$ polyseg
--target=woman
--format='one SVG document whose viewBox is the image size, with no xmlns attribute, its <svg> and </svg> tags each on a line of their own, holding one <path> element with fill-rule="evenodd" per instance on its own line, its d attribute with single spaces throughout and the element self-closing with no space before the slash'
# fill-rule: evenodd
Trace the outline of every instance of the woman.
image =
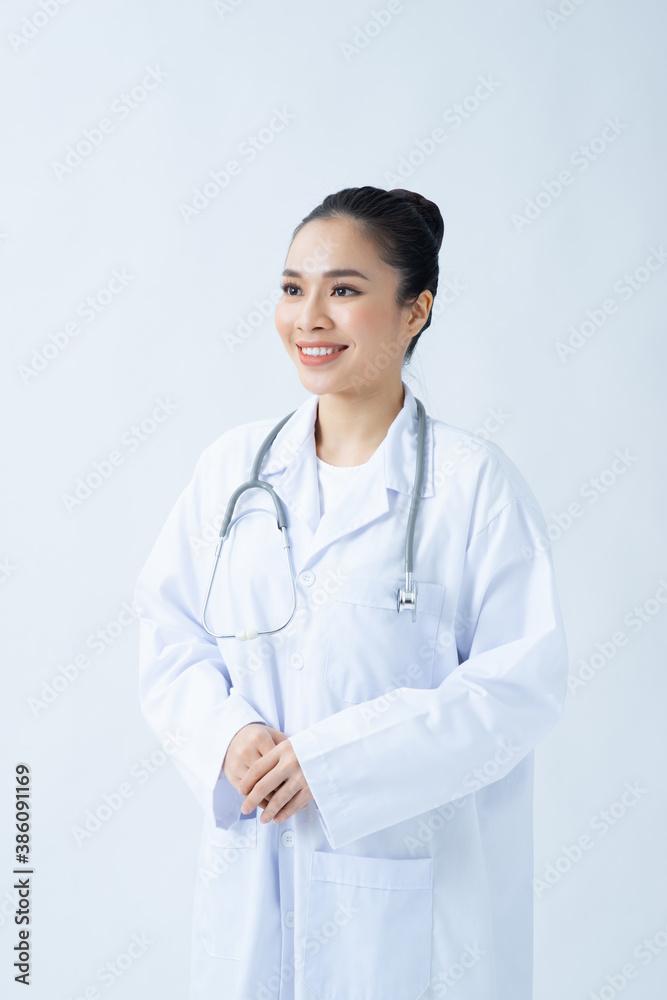
<svg viewBox="0 0 667 1000">
<path fill-rule="evenodd" d="M 272 496 L 264 486 L 241 493 L 210 583 L 215 536 L 230 497 L 251 475 L 253 460 L 277 421 L 265 418 L 228 430 L 205 450 L 146 562 L 134 595 L 141 622 L 141 703 L 146 718 L 161 739 L 178 730 L 182 747 L 173 757 L 205 811 L 194 916 L 191 1000 L 417 1000 L 453 995 L 459 1000 L 529 1000 L 532 996 L 532 749 L 561 717 L 566 693 L 567 654 L 544 518 L 528 484 L 499 447 L 437 419 L 424 418 L 423 478 L 413 528 L 414 583 L 405 574 L 406 534 L 418 467 L 419 404 L 400 374 L 431 318 L 444 222 L 436 205 L 411 191 L 359 187 L 329 195 L 295 230 L 287 258 L 275 325 L 309 397 L 278 430 L 256 473 L 282 501 L 290 547 L 284 550 Z"/>
</svg>

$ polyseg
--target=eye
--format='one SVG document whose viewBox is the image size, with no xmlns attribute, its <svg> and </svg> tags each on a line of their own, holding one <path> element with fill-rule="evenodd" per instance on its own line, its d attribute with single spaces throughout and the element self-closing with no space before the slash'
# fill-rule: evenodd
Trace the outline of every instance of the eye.
<svg viewBox="0 0 667 1000">
<path fill-rule="evenodd" d="M 345 285 L 340 284 L 332 286 L 332 290 L 334 293 L 334 297 L 349 297 L 345 295 L 338 295 L 338 291 L 350 292 L 354 295 L 360 294 L 357 290 Z M 289 297 L 297 297 L 291 294 L 290 290 L 294 289 L 297 293 L 301 291 L 298 285 L 286 282 L 281 284 L 281 287 L 284 293 Z"/>
</svg>

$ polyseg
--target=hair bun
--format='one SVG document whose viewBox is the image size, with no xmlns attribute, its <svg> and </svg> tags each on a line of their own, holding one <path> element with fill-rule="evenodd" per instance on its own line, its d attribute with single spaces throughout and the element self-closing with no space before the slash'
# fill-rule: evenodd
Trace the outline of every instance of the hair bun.
<svg viewBox="0 0 667 1000">
<path fill-rule="evenodd" d="M 444 222 L 440 210 L 436 204 L 417 192 L 404 189 L 393 189 L 389 192 L 395 196 L 409 202 L 418 212 L 432 233 L 437 243 L 438 249 L 440 249 L 444 234 Z"/>
</svg>

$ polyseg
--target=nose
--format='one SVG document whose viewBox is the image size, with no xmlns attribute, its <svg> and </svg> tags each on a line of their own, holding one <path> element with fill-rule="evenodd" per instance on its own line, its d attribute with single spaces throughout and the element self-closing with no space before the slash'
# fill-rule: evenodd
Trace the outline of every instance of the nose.
<svg viewBox="0 0 667 1000">
<path fill-rule="evenodd" d="M 326 309 L 321 298 L 315 291 L 310 294 L 300 297 L 300 307 L 294 322 L 295 328 L 301 332 L 306 333 L 312 330 L 331 329 L 331 322 L 327 315 Z"/>
</svg>

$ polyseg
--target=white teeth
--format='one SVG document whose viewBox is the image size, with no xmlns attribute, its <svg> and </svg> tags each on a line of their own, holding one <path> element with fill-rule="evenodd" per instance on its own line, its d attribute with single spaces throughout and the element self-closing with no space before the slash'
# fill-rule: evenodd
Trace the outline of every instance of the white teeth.
<svg viewBox="0 0 667 1000">
<path fill-rule="evenodd" d="M 309 356 L 320 356 L 339 352 L 344 349 L 343 347 L 329 348 L 300 348 L 303 353 Z"/>
</svg>

